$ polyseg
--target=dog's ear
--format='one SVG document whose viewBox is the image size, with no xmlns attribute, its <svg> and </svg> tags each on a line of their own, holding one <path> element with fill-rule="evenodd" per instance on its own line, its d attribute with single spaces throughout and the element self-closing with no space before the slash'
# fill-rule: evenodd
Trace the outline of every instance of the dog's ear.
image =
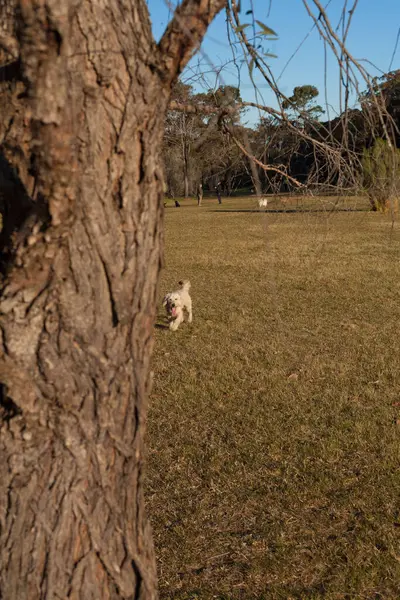
<svg viewBox="0 0 400 600">
<path fill-rule="evenodd" d="M 162 303 L 163 306 L 166 306 L 167 304 L 168 298 L 167 294 L 166 296 L 164 296 Z"/>
</svg>

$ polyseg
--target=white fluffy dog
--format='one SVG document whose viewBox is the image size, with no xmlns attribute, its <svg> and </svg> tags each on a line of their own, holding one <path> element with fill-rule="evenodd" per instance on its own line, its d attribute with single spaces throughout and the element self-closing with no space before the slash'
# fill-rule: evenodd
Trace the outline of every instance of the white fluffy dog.
<svg viewBox="0 0 400 600">
<path fill-rule="evenodd" d="M 165 307 L 170 323 L 169 327 L 172 331 L 176 331 L 184 319 L 184 308 L 188 313 L 188 322 L 192 323 L 192 301 L 189 292 L 191 285 L 189 280 L 179 282 L 180 288 L 173 292 L 167 293 L 163 300 L 163 306 Z"/>
<path fill-rule="evenodd" d="M 268 199 L 261 197 L 258 201 L 259 207 L 262 208 L 267 208 L 268 204 Z"/>
</svg>

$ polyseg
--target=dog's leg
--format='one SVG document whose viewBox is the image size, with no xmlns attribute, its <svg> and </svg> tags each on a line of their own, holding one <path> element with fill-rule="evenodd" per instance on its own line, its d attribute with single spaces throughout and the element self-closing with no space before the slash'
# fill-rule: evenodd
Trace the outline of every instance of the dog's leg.
<svg viewBox="0 0 400 600">
<path fill-rule="evenodd" d="M 191 323 L 192 323 L 193 318 L 192 311 L 192 302 L 193 301 L 189 300 L 186 307 L 188 314 L 188 322 Z"/>
<path fill-rule="evenodd" d="M 169 325 L 171 331 L 176 331 L 183 320 L 183 311 L 180 311 L 177 316 L 172 322 L 171 320 L 170 327 Z"/>
</svg>

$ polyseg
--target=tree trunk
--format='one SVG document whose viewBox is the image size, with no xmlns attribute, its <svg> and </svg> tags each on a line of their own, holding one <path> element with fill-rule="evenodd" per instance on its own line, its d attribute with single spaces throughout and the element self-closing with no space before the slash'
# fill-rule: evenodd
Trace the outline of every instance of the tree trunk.
<svg viewBox="0 0 400 600">
<path fill-rule="evenodd" d="M 188 176 L 189 168 L 189 151 L 187 142 L 184 136 L 182 142 L 183 165 L 184 187 L 184 197 L 187 198 L 189 197 L 189 174 Z"/>
<path fill-rule="evenodd" d="M 156 595 L 153 549 L 143 508 L 142 477 L 142 444 L 149 379 L 149 361 L 162 242 L 162 179 L 157 150 L 160 146 L 168 95 L 153 67 L 154 46 L 148 21 L 126 2 L 108 2 L 108 11 L 98 2 L 35 1 L 21 3 L 21 58 L 23 81 L 16 90 L 4 82 L 2 102 L 8 121 L 3 123 L 3 151 L 11 166 L 18 168 L 18 178 L 9 174 L 3 237 L 8 254 L 0 306 L 2 343 L 0 367 L 1 397 L 0 536 L 0 596 L 6 600 L 152 598 Z M 4 105 L 12 96 L 14 114 Z M 23 222 L 23 230 L 12 233 Z"/>
<path fill-rule="evenodd" d="M 153 41 L 146 0 L 0 0 L 0 22 L 5 10 L 16 19 L 18 44 L 13 31 L 0 32 L 0 61 L 9 61 L 0 72 L 0 179 L 2 274 L 0 301 L 0 598 L 7 600 L 80 600 L 149 599 L 157 597 L 153 546 L 144 512 L 142 481 L 142 451 L 150 377 L 149 364 L 156 304 L 156 285 L 161 262 L 162 242 L 163 179 L 160 160 L 164 118 L 172 83 L 191 56 L 224 0 L 183 0 L 158 46 Z"/>
</svg>

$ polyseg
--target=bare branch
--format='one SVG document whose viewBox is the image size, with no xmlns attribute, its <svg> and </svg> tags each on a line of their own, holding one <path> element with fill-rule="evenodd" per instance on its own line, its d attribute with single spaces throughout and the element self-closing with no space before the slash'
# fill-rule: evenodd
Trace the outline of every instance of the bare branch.
<svg viewBox="0 0 400 600">
<path fill-rule="evenodd" d="M 222 108 L 218 109 L 215 107 L 208 105 L 201 105 L 189 104 L 176 101 L 172 100 L 169 104 L 169 110 L 174 111 L 183 112 L 189 114 L 195 114 L 214 115 L 218 114 L 222 116 L 222 115 L 227 114 L 237 114 L 238 108 L 236 107 L 226 106 Z"/>
<path fill-rule="evenodd" d="M 304 187 L 298 180 L 291 176 L 285 171 L 275 166 L 265 164 L 259 160 L 246 149 L 244 145 L 240 142 L 234 134 L 232 128 L 231 128 L 225 124 L 225 129 L 230 135 L 234 142 L 238 147 L 252 162 L 256 164 L 265 171 L 271 171 L 276 172 L 290 181 L 298 188 Z"/>
</svg>

